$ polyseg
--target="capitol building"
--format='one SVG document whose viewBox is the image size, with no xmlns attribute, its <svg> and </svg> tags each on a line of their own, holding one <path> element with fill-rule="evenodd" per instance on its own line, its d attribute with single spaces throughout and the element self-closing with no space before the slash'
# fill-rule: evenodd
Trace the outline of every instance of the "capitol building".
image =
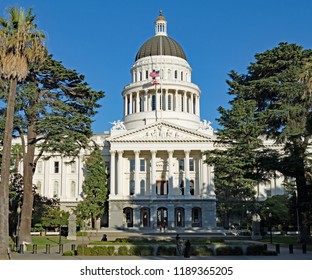
<svg viewBox="0 0 312 280">
<path fill-rule="evenodd" d="M 216 137 L 209 121 L 200 118 L 200 102 L 202 93 L 198 85 L 192 83 L 192 69 L 180 44 L 168 35 L 168 24 L 161 11 L 155 22 L 155 34 L 140 47 L 135 57 L 134 63 L 131 67 L 131 82 L 122 89 L 119 107 L 123 107 L 123 115 L 113 123 L 110 131 L 92 136 L 92 140 L 102 148 L 103 162 L 109 171 L 109 183 L 108 214 L 98 223 L 99 228 L 104 226 L 113 229 L 154 230 L 161 228 L 175 231 L 182 230 L 206 230 L 216 228 L 217 224 L 216 209 L 216 198 L 214 180 L 214 168 L 205 163 L 205 151 L 214 149 L 214 141 Z M 82 151 L 73 163 L 67 164 L 68 159 L 56 155 L 47 160 L 42 159 L 38 162 L 33 182 L 41 194 L 48 197 L 56 197 L 60 199 L 62 209 L 70 211 L 83 199 L 82 192 L 84 160 L 89 151 Z M 284 193 L 280 176 L 265 185 L 257 186 L 257 196 L 263 199 L 271 195 Z"/>
</svg>

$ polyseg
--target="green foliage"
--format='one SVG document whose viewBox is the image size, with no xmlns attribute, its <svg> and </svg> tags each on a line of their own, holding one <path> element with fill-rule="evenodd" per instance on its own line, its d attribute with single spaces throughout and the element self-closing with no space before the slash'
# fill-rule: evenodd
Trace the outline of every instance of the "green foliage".
<svg viewBox="0 0 312 280">
<path fill-rule="evenodd" d="M 217 256 L 226 255 L 243 255 L 243 252 L 241 247 L 235 246 L 237 247 L 227 246 L 223 246 L 221 247 L 217 247 L 215 251 L 215 252 Z"/>
<path fill-rule="evenodd" d="M 128 251 L 129 255 L 144 256 L 149 256 L 153 255 L 154 249 L 152 246 L 130 246 L 129 250 Z"/>
<path fill-rule="evenodd" d="M 74 250 L 70 250 L 63 252 L 63 256 L 75 256 L 76 254 Z"/>
<path fill-rule="evenodd" d="M 225 151 L 216 150 L 209 152 L 207 162 L 216 165 L 215 176 L 217 198 L 221 204 L 221 210 L 229 214 L 232 208 L 229 202 L 242 196 L 242 205 L 248 200 L 248 188 L 268 179 L 278 172 L 282 173 L 285 177 L 291 177 L 295 179 L 298 195 L 298 206 L 301 238 L 301 242 L 309 243 L 310 239 L 310 226 L 311 196 L 310 187 L 312 183 L 311 160 L 308 150 L 312 135 L 312 50 L 305 50 L 301 47 L 294 44 L 280 43 L 277 47 L 255 55 L 255 61 L 251 63 L 247 69 L 247 74 L 239 74 L 233 70 L 229 73 L 230 78 L 227 82 L 229 86 L 229 93 L 232 97 L 229 109 L 219 108 L 220 116 L 219 121 L 222 127 L 218 132 L 217 144 L 227 147 Z M 270 145 L 264 147 L 262 141 L 268 138 L 275 144 L 280 144 L 279 149 Z"/>
<path fill-rule="evenodd" d="M 107 184 L 107 170 L 104 164 L 102 155 L 99 147 L 95 145 L 94 149 L 91 153 L 87 158 L 85 162 L 85 179 L 82 186 L 84 195 L 84 200 L 78 203 L 76 210 L 77 215 L 81 217 L 82 219 L 86 219 L 91 217 L 93 226 L 96 219 L 100 218 L 104 213 L 108 193 Z"/>
<path fill-rule="evenodd" d="M 289 213 L 289 209 L 290 208 L 286 207 L 289 203 L 289 199 L 287 194 L 285 195 L 277 195 L 270 197 L 265 200 L 261 206 L 260 211 L 260 215 L 262 218 L 262 220 L 266 221 L 266 225 L 268 226 L 269 213 L 273 214 L 272 215 L 271 220 L 271 226 L 275 226 L 279 224 L 283 225 L 283 227 L 285 227 L 291 224 L 291 222 Z"/>
<path fill-rule="evenodd" d="M 252 245 L 248 245 L 247 249 L 246 250 L 246 255 L 263 255 L 264 250 L 264 246 L 259 244 L 260 245 L 254 244 Z"/>
<path fill-rule="evenodd" d="M 92 249 L 85 244 L 84 245 L 80 244 L 77 247 L 77 255 L 81 256 L 82 255 L 86 256 L 90 256 L 92 255 L 91 250 Z"/>
<path fill-rule="evenodd" d="M 208 246 L 193 246 L 192 249 L 192 255 L 199 256 L 211 256 L 213 255 L 213 251 L 212 249 L 207 247 Z"/>
<path fill-rule="evenodd" d="M 173 256 L 176 255 L 176 247 L 170 246 L 165 246 L 159 245 L 161 246 L 158 246 L 156 254 L 157 255 Z"/>
<path fill-rule="evenodd" d="M 129 255 L 129 251 L 127 246 L 120 246 L 118 249 L 118 255 L 124 256 Z"/>
</svg>

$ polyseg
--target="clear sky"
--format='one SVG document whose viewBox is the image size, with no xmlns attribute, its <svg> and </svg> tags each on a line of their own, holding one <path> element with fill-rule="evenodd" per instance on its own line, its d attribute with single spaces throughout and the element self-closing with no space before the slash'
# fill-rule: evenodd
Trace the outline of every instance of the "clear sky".
<svg viewBox="0 0 312 280">
<path fill-rule="evenodd" d="M 121 93 L 123 87 L 131 82 L 130 69 L 134 62 L 135 56 L 141 45 L 154 35 L 154 23 L 161 9 L 168 23 L 168 35 L 180 43 L 193 70 L 191 80 L 201 88 L 201 118 L 211 121 L 214 128 L 219 127 L 216 119 L 219 115 L 216 109 L 220 106 L 227 107 L 229 99 L 226 81 L 230 69 L 246 74 L 246 68 L 254 59 L 255 54 L 275 47 L 281 42 L 296 43 L 306 49 L 312 49 L 312 0 L 304 0 L 194 0 L 67 0 L 0 0 L 0 16 L 6 16 L 7 6 L 21 6 L 28 9 L 32 7 L 37 18 L 38 27 L 47 34 L 47 45 L 50 52 L 68 68 L 75 69 L 86 77 L 86 80 L 93 89 L 105 91 L 106 96 L 101 102 L 102 106 L 94 119 L 93 127 L 94 133 L 103 133 L 111 128 L 110 122 L 123 118 L 123 103 Z"/>
</svg>

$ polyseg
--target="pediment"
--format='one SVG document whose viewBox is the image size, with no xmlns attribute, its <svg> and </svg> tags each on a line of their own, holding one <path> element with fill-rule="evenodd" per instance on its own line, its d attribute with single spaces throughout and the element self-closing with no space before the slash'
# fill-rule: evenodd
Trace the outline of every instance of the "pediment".
<svg viewBox="0 0 312 280">
<path fill-rule="evenodd" d="M 197 142 L 211 142 L 214 136 L 206 135 L 197 131 L 190 130 L 185 128 L 161 121 L 141 128 L 123 132 L 117 135 L 111 137 L 107 139 L 110 142 L 172 142 L 190 142 L 188 141 Z"/>
</svg>

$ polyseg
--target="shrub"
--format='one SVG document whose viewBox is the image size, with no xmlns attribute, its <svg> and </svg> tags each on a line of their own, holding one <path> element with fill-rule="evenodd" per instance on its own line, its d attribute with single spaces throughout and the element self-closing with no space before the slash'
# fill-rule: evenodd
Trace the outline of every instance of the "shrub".
<svg viewBox="0 0 312 280">
<path fill-rule="evenodd" d="M 75 251 L 73 250 L 69 250 L 64 252 L 63 251 L 63 256 L 74 256 L 75 255 Z"/>
<path fill-rule="evenodd" d="M 242 247 L 238 246 L 234 246 L 236 247 L 232 248 L 233 250 L 233 255 L 243 255 L 243 251 Z"/>
<path fill-rule="evenodd" d="M 127 246 L 120 246 L 118 249 L 118 255 L 123 255 L 121 256 L 129 255 L 129 252 Z"/>
<path fill-rule="evenodd" d="M 253 244 L 254 245 L 249 245 L 247 248 L 246 255 L 262 255 L 264 250 L 264 246 L 263 245 L 259 245 Z"/>
<path fill-rule="evenodd" d="M 211 256 L 213 255 L 213 251 L 212 249 L 207 247 L 208 246 L 196 246 L 192 247 L 192 255 L 197 256 Z"/>
<path fill-rule="evenodd" d="M 143 256 L 149 256 L 153 255 L 153 252 L 154 250 L 152 246 L 131 246 L 129 249 L 129 253 L 130 255 Z"/>
<path fill-rule="evenodd" d="M 217 247 L 216 250 L 216 255 L 220 256 L 221 255 L 235 255 L 242 254 L 242 249 L 241 251 L 238 249 L 236 249 L 240 247 L 231 248 L 233 247 L 230 246 L 224 246 L 220 247 Z"/>
<path fill-rule="evenodd" d="M 129 243 L 129 240 L 126 238 L 116 238 L 115 241 L 117 243 Z"/>
<path fill-rule="evenodd" d="M 176 255 L 176 248 L 174 247 L 163 246 L 159 246 L 157 250 L 157 253 L 155 254 L 160 255 L 172 256 Z"/>
<path fill-rule="evenodd" d="M 77 247 L 77 255 L 81 255 L 83 254 L 85 256 L 90 256 L 91 254 L 91 248 L 87 247 L 87 245 L 85 244 L 82 246 L 80 243 Z"/>
<path fill-rule="evenodd" d="M 91 255 L 96 256 L 108 256 L 108 250 L 106 246 L 96 246 L 92 248 L 91 249 Z"/>
</svg>

